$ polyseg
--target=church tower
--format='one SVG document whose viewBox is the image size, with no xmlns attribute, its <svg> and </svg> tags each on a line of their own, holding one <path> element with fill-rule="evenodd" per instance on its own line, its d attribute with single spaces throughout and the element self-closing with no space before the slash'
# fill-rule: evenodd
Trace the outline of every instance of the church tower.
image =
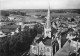
<svg viewBox="0 0 80 56">
<path fill-rule="evenodd" d="M 44 38 L 48 37 L 51 38 L 51 27 L 50 16 L 50 5 L 49 5 L 47 14 L 45 27 L 44 28 Z"/>
</svg>

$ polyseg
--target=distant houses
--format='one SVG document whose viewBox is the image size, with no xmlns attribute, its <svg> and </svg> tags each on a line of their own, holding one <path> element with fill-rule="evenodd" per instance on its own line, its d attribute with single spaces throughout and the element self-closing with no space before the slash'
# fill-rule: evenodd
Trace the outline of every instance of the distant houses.
<svg viewBox="0 0 80 56">
<path fill-rule="evenodd" d="M 0 33 L 0 37 L 5 37 L 6 36 L 1 30 Z"/>
<path fill-rule="evenodd" d="M 22 21 L 23 17 L 24 16 L 18 15 L 14 15 L 12 14 L 8 16 L 8 19 L 11 21 Z"/>
<path fill-rule="evenodd" d="M 3 33 L 11 33 L 13 35 L 15 33 L 19 33 L 19 27 L 21 26 L 17 25 L 4 25 L 6 26 L 2 26 L 1 29 Z"/>
<path fill-rule="evenodd" d="M 10 21 L 13 20 L 19 22 L 42 22 L 42 20 L 40 19 L 38 19 L 38 17 L 34 15 L 28 16 L 15 15 L 11 14 L 12 15 L 8 16 L 8 18 Z"/>
<path fill-rule="evenodd" d="M 36 23 L 37 22 L 42 23 L 43 21 L 43 19 L 36 18 L 34 15 L 29 16 L 25 16 L 15 15 L 12 15 L 8 16 L 8 17 L 10 21 L 15 21 L 16 23 L 14 24 L 19 25 L 22 27 L 20 28 L 24 28 L 24 26 L 29 26 L 30 28 L 34 28 L 33 27 Z"/>
<path fill-rule="evenodd" d="M 19 27 L 21 27 L 21 31 L 23 31 L 25 26 L 28 26 L 30 28 L 34 28 L 34 25 L 38 23 L 36 22 L 42 23 L 44 21 L 41 19 L 39 19 L 34 16 L 35 15 L 30 16 L 26 16 L 16 15 L 11 14 L 7 17 L 4 17 L 3 15 L 2 19 L 3 17 L 3 21 L 0 21 L 0 29 L 1 29 L 3 33 L 11 33 L 11 35 L 14 35 L 14 32 L 19 33 L 18 29 L 19 31 Z M 6 18 L 7 18 L 7 19 L 6 20 Z M 7 20 L 9 21 L 6 21 Z"/>
</svg>

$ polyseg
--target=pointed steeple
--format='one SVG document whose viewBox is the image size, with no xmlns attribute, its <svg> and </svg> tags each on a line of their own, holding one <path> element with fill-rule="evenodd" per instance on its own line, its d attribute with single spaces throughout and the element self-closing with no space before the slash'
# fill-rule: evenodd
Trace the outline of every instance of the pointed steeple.
<svg viewBox="0 0 80 56">
<path fill-rule="evenodd" d="M 47 15 L 46 20 L 46 24 L 44 28 L 44 38 L 48 37 L 51 38 L 51 27 L 50 16 L 50 3 L 49 5 Z"/>
<path fill-rule="evenodd" d="M 50 5 L 49 3 L 48 9 L 46 21 L 46 28 L 51 28 L 50 16 Z"/>
</svg>

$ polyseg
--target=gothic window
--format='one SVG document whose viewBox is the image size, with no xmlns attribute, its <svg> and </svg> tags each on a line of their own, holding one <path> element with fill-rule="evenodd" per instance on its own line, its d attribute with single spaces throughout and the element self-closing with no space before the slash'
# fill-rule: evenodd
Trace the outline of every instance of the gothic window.
<svg viewBox="0 0 80 56">
<path fill-rule="evenodd" d="M 32 48 L 35 50 L 38 48 L 34 47 Z"/>
<path fill-rule="evenodd" d="M 50 52 L 50 50 L 51 49 L 47 48 L 47 51 Z"/>
<path fill-rule="evenodd" d="M 50 31 L 46 31 L 47 35 L 49 32 Z"/>
</svg>

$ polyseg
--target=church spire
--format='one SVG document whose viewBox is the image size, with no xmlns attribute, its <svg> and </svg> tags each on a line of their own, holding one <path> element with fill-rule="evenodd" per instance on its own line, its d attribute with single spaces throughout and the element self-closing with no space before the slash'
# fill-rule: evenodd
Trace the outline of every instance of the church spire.
<svg viewBox="0 0 80 56">
<path fill-rule="evenodd" d="M 50 5 L 49 3 L 48 10 L 46 20 L 46 24 L 44 28 L 44 38 L 48 37 L 51 38 L 51 28 L 50 15 Z"/>
<path fill-rule="evenodd" d="M 51 27 L 50 16 L 50 5 L 49 3 L 48 9 L 46 21 L 46 28 L 50 28 Z"/>
</svg>

